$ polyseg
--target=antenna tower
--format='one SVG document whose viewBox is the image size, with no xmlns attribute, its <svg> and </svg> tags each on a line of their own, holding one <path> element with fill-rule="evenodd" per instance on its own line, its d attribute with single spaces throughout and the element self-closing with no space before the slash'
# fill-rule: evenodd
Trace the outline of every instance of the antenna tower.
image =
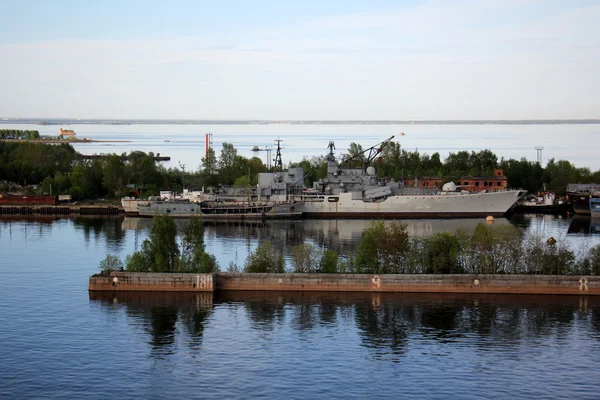
<svg viewBox="0 0 600 400">
<path fill-rule="evenodd" d="M 542 165 L 542 152 L 544 148 L 543 146 L 536 146 L 535 148 L 537 152 L 537 161 L 540 166 Z"/>
<path fill-rule="evenodd" d="M 277 143 L 276 154 L 274 161 L 274 169 L 277 170 L 281 171 L 283 168 L 282 160 L 281 155 L 281 149 L 280 143 L 284 140 L 278 139 L 274 141 Z"/>
<path fill-rule="evenodd" d="M 208 151 L 213 148 L 213 134 L 211 133 L 207 133 L 205 136 L 205 156 L 208 157 Z"/>
</svg>

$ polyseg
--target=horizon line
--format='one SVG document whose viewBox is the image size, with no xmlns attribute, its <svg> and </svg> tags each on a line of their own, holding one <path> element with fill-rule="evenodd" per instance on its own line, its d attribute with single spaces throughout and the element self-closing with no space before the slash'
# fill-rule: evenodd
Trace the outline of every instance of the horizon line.
<svg viewBox="0 0 600 400">
<path fill-rule="evenodd" d="M 338 124 L 403 124 L 418 123 L 422 124 L 435 123 L 448 123 L 452 124 L 467 123 L 588 123 L 600 123 L 600 118 L 560 118 L 556 119 L 544 118 L 514 119 L 266 119 L 228 118 L 214 119 L 192 118 L 72 118 L 64 117 L 50 118 L 28 117 L 0 117 L 0 123 L 31 123 L 35 124 L 54 123 L 61 123 L 80 124 L 96 122 L 101 123 L 121 122 L 126 123 L 139 123 L 146 122 L 159 123 L 163 122 L 174 123 L 202 124 L 253 123 L 278 124 L 289 123 L 296 124 L 300 123 L 313 124 L 321 123 Z"/>
</svg>

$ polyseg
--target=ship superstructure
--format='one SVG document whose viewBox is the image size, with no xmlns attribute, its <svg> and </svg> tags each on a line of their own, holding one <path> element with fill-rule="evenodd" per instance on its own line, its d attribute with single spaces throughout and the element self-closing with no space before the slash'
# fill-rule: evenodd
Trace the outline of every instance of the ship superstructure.
<svg viewBox="0 0 600 400">
<path fill-rule="evenodd" d="M 259 174 L 259 200 L 280 201 L 297 201 L 301 204 L 299 208 L 304 218 L 381 218 L 385 217 L 408 218 L 503 216 L 526 192 L 521 190 L 503 190 L 473 193 L 461 190 L 452 182 L 445 183 L 441 189 L 405 187 L 399 182 L 378 179 L 375 168 L 370 165 L 394 136 L 366 150 L 361 154 L 348 158 L 339 166 L 334 154 L 335 146 L 333 142 L 329 142 L 327 158 L 327 177 L 314 182 L 312 189 L 306 189 L 303 184 L 304 174 L 300 167 L 280 172 Z M 359 158 L 363 164 L 361 168 L 352 168 L 352 162 Z"/>
</svg>

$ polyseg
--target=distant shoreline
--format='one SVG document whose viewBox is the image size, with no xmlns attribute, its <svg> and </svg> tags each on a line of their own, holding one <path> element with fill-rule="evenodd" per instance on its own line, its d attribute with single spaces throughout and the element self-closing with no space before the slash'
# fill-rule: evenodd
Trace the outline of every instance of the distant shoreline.
<svg viewBox="0 0 600 400">
<path fill-rule="evenodd" d="M 151 120 L 143 119 L 117 120 L 91 119 L 49 119 L 27 118 L 17 118 L 0 120 L 0 124 L 25 124 L 48 125 L 84 125 L 88 124 L 115 125 L 267 125 L 280 124 L 303 125 L 487 125 L 491 124 L 504 125 L 532 125 L 537 124 L 541 125 L 556 124 L 600 124 L 600 119 L 541 119 L 519 120 L 238 120 L 170 119 L 155 119 Z"/>
<path fill-rule="evenodd" d="M 56 144 L 61 144 L 66 143 L 70 144 L 77 143 L 126 143 L 132 141 L 124 140 L 104 140 L 82 139 L 37 139 L 33 140 L 21 139 L 0 139 L 0 142 L 30 143 Z"/>
</svg>

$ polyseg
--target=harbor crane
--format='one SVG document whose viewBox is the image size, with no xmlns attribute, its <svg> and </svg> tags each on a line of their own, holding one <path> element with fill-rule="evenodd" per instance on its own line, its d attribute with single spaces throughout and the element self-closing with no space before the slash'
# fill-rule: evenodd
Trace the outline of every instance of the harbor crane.
<svg viewBox="0 0 600 400">
<path fill-rule="evenodd" d="M 352 156 L 345 159 L 340 166 L 341 167 L 347 166 L 350 167 L 353 161 L 361 160 L 363 163 L 363 168 L 371 164 L 376 157 L 382 152 L 386 145 L 388 145 L 395 136 L 391 136 L 391 137 L 379 143 L 364 150 L 360 153 Z M 331 147 L 333 142 L 330 142 Z M 402 132 L 401 135 L 405 135 Z M 335 148 L 335 146 L 332 147 Z"/>
</svg>

